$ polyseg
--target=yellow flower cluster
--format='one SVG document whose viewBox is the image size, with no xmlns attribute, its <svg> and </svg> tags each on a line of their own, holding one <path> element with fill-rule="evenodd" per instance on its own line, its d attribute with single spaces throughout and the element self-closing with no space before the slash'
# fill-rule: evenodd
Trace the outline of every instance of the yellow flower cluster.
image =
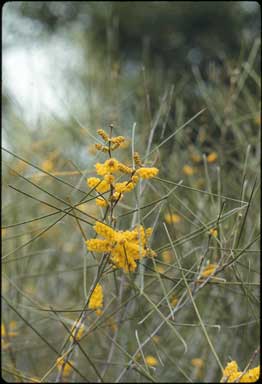
<svg viewBox="0 0 262 384">
<path fill-rule="evenodd" d="M 128 183 L 136 184 L 139 179 L 139 177 L 143 179 L 147 179 L 155 177 L 159 171 L 156 167 L 142 167 L 136 170 L 129 167 L 123 164 L 114 158 L 110 158 L 103 163 L 97 163 L 95 166 L 97 175 L 105 177 L 102 181 L 100 179 L 95 177 L 88 178 L 87 181 L 89 187 L 92 188 L 96 187 L 97 190 L 102 187 L 97 188 L 96 185 L 101 181 L 102 185 L 107 185 L 108 189 L 110 185 L 114 186 L 114 177 L 112 174 L 118 171 L 123 173 L 132 175 L 131 179 Z"/>
<path fill-rule="evenodd" d="M 153 178 L 154 177 L 158 174 L 159 170 L 157 168 L 153 167 L 150 168 L 146 167 L 141 167 L 136 171 L 136 175 L 137 175 L 142 178 L 145 179 Z"/>
<path fill-rule="evenodd" d="M 172 253 L 168 250 L 164 250 L 166 251 L 163 251 L 162 255 L 161 255 L 164 262 L 168 264 L 171 262 L 172 258 Z"/>
<path fill-rule="evenodd" d="M 110 138 L 107 134 L 103 129 L 99 129 L 97 132 L 102 138 L 107 145 L 107 146 L 101 144 L 97 144 L 95 145 L 96 149 L 105 152 L 113 151 L 119 147 L 121 147 L 126 141 L 126 139 L 122 136 L 118 136 Z"/>
<path fill-rule="evenodd" d="M 217 152 L 214 151 L 207 155 L 207 162 L 209 163 L 213 163 L 217 161 L 218 157 L 218 156 Z M 202 161 L 202 157 L 197 153 L 195 152 L 191 154 L 191 160 L 195 163 L 200 163 Z M 188 167 L 191 167 L 187 165 L 186 166 L 186 170 L 189 170 L 189 174 L 191 172 Z"/>
<path fill-rule="evenodd" d="M 52 160 L 47 159 L 45 160 L 41 163 L 41 167 L 44 171 L 48 172 L 52 172 L 54 168 L 54 165 Z"/>
<path fill-rule="evenodd" d="M 85 328 L 84 324 L 78 323 L 80 322 L 75 322 L 72 327 L 71 330 L 71 334 L 70 339 L 72 342 L 75 338 L 75 340 L 80 340 L 85 330 Z"/>
<path fill-rule="evenodd" d="M 163 267 L 164 266 L 159 265 L 156 265 L 154 269 L 157 273 L 162 274 L 164 274 L 165 270 Z"/>
<path fill-rule="evenodd" d="M 211 275 L 215 270 L 217 268 L 217 264 L 208 264 L 201 273 L 202 278 L 203 277 L 207 277 Z"/>
<path fill-rule="evenodd" d="M 108 192 L 110 189 L 110 184 L 104 180 L 101 181 L 100 179 L 95 177 L 92 177 L 87 179 L 87 183 L 90 188 L 95 188 L 97 192 L 102 193 Z"/>
<path fill-rule="evenodd" d="M 134 189 L 138 181 L 138 177 L 136 176 L 132 176 L 131 181 L 127 181 L 118 183 L 116 183 L 114 188 L 115 188 L 116 193 L 121 194 L 128 192 L 129 192 Z"/>
<path fill-rule="evenodd" d="M 244 383 L 251 382 L 255 382 L 259 379 L 260 373 L 260 366 L 258 366 L 254 368 L 249 370 L 244 374 L 240 380 L 240 382 L 246 382 Z"/>
<path fill-rule="evenodd" d="M 152 366 L 156 366 L 158 365 L 158 361 L 157 360 L 154 356 L 150 355 L 149 355 L 145 357 L 145 362 L 146 360 L 147 365 Z"/>
<path fill-rule="evenodd" d="M 68 377 L 70 374 L 73 368 L 71 368 L 73 367 L 69 364 L 73 362 L 70 361 L 66 363 L 64 367 L 63 374 L 64 377 Z M 56 361 L 56 365 L 58 370 L 60 371 L 62 368 L 64 363 L 64 359 L 63 357 L 59 357 Z"/>
<path fill-rule="evenodd" d="M 198 368 L 202 368 L 204 366 L 204 362 L 203 359 L 199 358 L 194 358 L 191 360 L 191 364 L 195 367 Z"/>
<path fill-rule="evenodd" d="M 196 379 L 200 380 L 203 376 L 204 360 L 201 358 L 193 358 L 191 361 L 192 366 L 196 367 L 195 368 L 195 371 Z"/>
<path fill-rule="evenodd" d="M 211 152 L 207 157 L 207 161 L 208 163 L 212 163 L 216 161 L 218 158 L 218 156 L 216 152 Z"/>
<path fill-rule="evenodd" d="M 173 223 L 179 223 L 181 220 L 181 216 L 177 215 L 179 214 L 171 213 L 173 214 L 166 214 L 165 216 L 165 220 L 168 224 Z"/>
<path fill-rule="evenodd" d="M 171 305 L 175 307 L 178 301 L 178 299 L 174 294 L 171 300 Z"/>
<path fill-rule="evenodd" d="M 108 174 L 117 172 L 118 170 L 118 166 L 119 162 L 115 159 L 113 158 L 111 158 L 107 160 L 102 164 L 98 163 L 95 166 L 97 174 L 101 176 L 104 176 Z"/>
<path fill-rule="evenodd" d="M 110 200 L 113 201 L 120 200 L 123 196 L 123 194 L 132 191 L 137 184 L 140 178 L 145 179 L 149 179 L 155 177 L 159 171 L 156 167 L 143 167 L 141 161 L 139 154 L 135 151 L 134 155 L 135 169 L 122 163 L 116 159 L 110 156 L 110 158 L 103 163 L 96 163 L 95 167 L 97 175 L 103 178 L 93 177 L 87 178 L 87 184 L 91 189 L 95 189 L 98 193 L 103 194 L 110 191 Z M 122 136 L 118 136 L 110 138 L 105 131 L 99 128 L 98 133 L 107 144 L 108 142 L 108 147 L 106 147 L 101 144 L 96 144 L 96 149 L 106 152 L 108 152 L 125 142 L 125 138 Z M 130 177 L 127 181 L 119 182 L 115 182 L 115 174 L 119 172 Z M 105 207 L 109 204 L 105 199 L 100 198 L 96 199 L 96 204 L 101 207 Z"/>
<path fill-rule="evenodd" d="M 183 168 L 183 173 L 188 176 L 192 176 L 195 172 L 195 169 L 190 166 L 186 164 Z"/>
<path fill-rule="evenodd" d="M 5 326 L 3 322 L 1 325 L 1 336 L 2 338 L 7 337 L 5 336 L 12 337 L 17 336 L 17 332 L 15 332 L 16 327 L 16 323 L 15 321 L 11 321 L 9 324 L 8 329 L 7 331 Z"/>
<path fill-rule="evenodd" d="M 200 163 L 202 160 L 202 156 L 201 158 L 200 154 L 196 153 L 192 153 L 191 156 L 191 160 L 195 163 Z"/>
<path fill-rule="evenodd" d="M 103 239 L 90 239 L 86 241 L 87 248 L 89 251 L 110 253 L 110 260 L 117 268 L 121 268 L 126 272 L 131 272 L 135 270 L 137 266 L 136 260 L 138 260 L 146 256 L 155 256 L 154 251 L 147 247 L 147 240 L 151 235 L 152 231 L 151 227 L 145 230 L 143 226 L 136 227 L 133 231 L 116 231 L 107 225 L 97 221 L 94 227 L 97 234 L 105 238 Z"/>
<path fill-rule="evenodd" d="M 108 204 L 107 200 L 101 197 L 99 197 L 95 200 L 96 204 L 97 205 L 101 207 L 106 207 Z"/>
<path fill-rule="evenodd" d="M 1 338 L 2 346 L 3 350 L 7 349 L 10 345 L 9 341 L 10 341 L 11 338 L 16 336 L 19 334 L 15 331 L 16 329 L 16 323 L 15 321 L 11 321 L 8 326 L 8 328 L 7 330 L 3 322 L 1 325 Z"/>
<path fill-rule="evenodd" d="M 92 310 L 95 310 L 97 315 L 101 315 L 102 312 L 101 309 L 103 306 L 103 291 L 102 286 L 98 283 L 95 288 L 90 298 L 89 305 L 88 303 L 88 308 Z"/>
<path fill-rule="evenodd" d="M 259 126 L 261 125 L 261 115 L 260 114 L 256 116 L 254 120 L 255 124 Z"/>
<path fill-rule="evenodd" d="M 223 375 L 221 382 L 226 382 L 230 383 L 235 382 L 244 382 L 242 383 L 256 382 L 259 378 L 260 370 L 260 366 L 258 366 L 252 369 L 250 369 L 245 373 L 242 372 L 238 370 L 238 365 L 236 361 L 232 361 L 227 364 L 227 365 L 224 370 Z"/>
<path fill-rule="evenodd" d="M 98 129 L 97 132 L 102 138 L 105 142 L 108 142 L 109 138 L 106 132 L 102 129 Z"/>
<path fill-rule="evenodd" d="M 217 238 L 218 236 L 218 230 L 215 228 L 211 228 L 209 232 L 211 236 Z"/>
</svg>

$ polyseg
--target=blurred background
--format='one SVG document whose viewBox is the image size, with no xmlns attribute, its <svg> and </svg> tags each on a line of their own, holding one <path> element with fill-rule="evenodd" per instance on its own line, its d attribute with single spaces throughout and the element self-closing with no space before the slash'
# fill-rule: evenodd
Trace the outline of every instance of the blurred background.
<svg viewBox="0 0 262 384">
<path fill-rule="evenodd" d="M 136 149 L 144 156 L 150 133 L 153 129 L 152 149 L 161 143 L 201 110 L 207 109 L 152 155 L 147 164 L 155 164 L 160 170 L 160 178 L 177 182 L 182 179 L 187 186 L 246 201 L 253 199 L 247 214 L 236 218 L 233 214 L 226 222 L 222 239 L 225 248 L 235 246 L 244 248 L 260 231 L 259 180 L 253 189 L 260 163 L 261 86 L 260 19 L 260 5 L 254 1 L 214 2 L 157 2 L 102 2 L 40 2 L 23 1 L 6 3 L 3 8 L 2 41 L 2 146 L 10 152 L 2 151 L 2 236 L 5 259 L 3 271 L 3 294 L 55 345 L 61 345 L 65 331 L 51 313 L 43 315 L 35 307 L 51 305 L 55 308 L 79 308 L 84 303 L 83 285 L 89 287 L 93 274 L 92 261 L 83 261 L 85 246 L 75 222 L 65 217 L 34 242 L 34 236 L 53 222 L 53 208 L 25 195 L 26 193 L 64 209 L 66 201 L 80 201 L 86 188 L 86 175 L 94 175 L 92 167 L 99 157 L 94 148 L 96 130 L 113 124 L 115 134 L 132 138 L 132 126 L 136 123 L 135 137 Z M 259 337 L 258 318 L 258 243 L 254 243 L 237 271 L 226 276 L 227 280 L 249 281 L 250 285 L 217 288 L 201 293 L 198 303 L 206 322 L 225 326 L 218 334 L 217 327 L 209 329 L 223 364 L 233 358 L 244 368 L 253 352 Z M 176 349 L 177 340 L 169 339 L 169 328 L 159 336 L 166 348 L 159 350 L 165 364 L 156 368 L 156 380 L 181 382 L 185 380 L 202 381 L 218 381 L 220 372 L 198 327 L 180 326 L 179 330 L 190 347 L 185 357 L 180 344 Z M 13 380 L 12 362 L 26 376 L 42 377 L 53 361 L 46 345 L 38 344 L 38 338 L 5 303 L 3 307 L 6 328 L 16 322 L 13 341 L 4 349 L 5 381 Z M 180 200 L 173 200 L 160 213 L 160 222 L 166 221 L 175 240 L 190 233 L 201 220 L 210 220 L 218 215 L 222 202 L 189 190 L 179 189 L 177 195 Z M 189 269 L 208 239 L 205 233 L 181 245 L 181 253 L 187 255 L 184 266 Z M 135 346 L 125 338 L 125 329 L 133 329 L 143 314 L 133 308 L 131 320 L 124 321 L 121 330 L 126 350 L 135 350 Z M 107 344 L 101 335 L 90 335 L 91 341 L 101 340 L 95 351 L 94 360 L 98 365 L 108 357 Z M 121 370 L 117 365 L 122 359 L 117 354 L 106 378 L 114 381 Z M 166 244 L 162 227 L 157 225 L 155 231 L 158 240 L 153 240 L 153 248 L 157 249 Z M 194 311 L 190 309 L 177 320 L 181 323 L 195 323 Z M 82 210 L 97 217 L 102 212 L 92 203 L 82 205 Z M 143 197 L 146 203 L 158 198 L 158 183 Z M 239 202 L 226 201 L 227 212 L 241 206 Z M 130 147 L 121 153 L 122 161 L 130 161 Z M 126 380 L 141 380 L 136 372 L 130 372 Z M 58 176 L 65 184 L 42 173 L 40 169 Z M 216 246 L 208 255 L 211 262 L 216 261 Z M 122 210 L 131 209 L 134 205 L 131 196 Z M 18 173 L 40 186 L 41 190 L 21 178 Z M 139 306 L 146 314 L 147 306 L 140 297 Z M 155 221 L 150 215 L 145 219 L 149 227 Z M 126 228 L 131 225 L 125 216 L 121 221 Z M 174 213 L 180 218 L 172 220 L 165 215 Z M 73 312 L 65 314 L 68 321 L 76 316 Z M 83 262 L 89 266 L 83 280 Z M 61 198 L 59 204 L 46 190 Z M 151 293 L 153 300 L 161 300 L 157 293 Z M 149 319 L 148 327 L 155 326 L 155 319 Z M 43 216 L 41 220 L 29 222 L 34 218 Z M 165 268 L 166 259 L 159 254 Z M 161 186 L 163 196 L 168 188 Z M 192 362 L 195 358 L 201 359 L 202 363 Z M 91 230 L 83 224 L 86 234 Z M 23 193 L 9 188 L 10 184 Z M 79 361 L 83 371 L 85 362 Z M 76 373 L 75 380 L 81 380 Z M 34 165 L 23 162 L 21 158 Z"/>
<path fill-rule="evenodd" d="M 253 45 L 260 34 L 260 9 L 257 2 L 179 2 L 175 4 L 171 2 L 51 2 L 15 2 L 6 4 L 3 9 L 3 138 L 14 146 L 19 142 L 11 139 L 18 129 L 23 133 L 20 137 L 27 142 L 33 137 L 34 141 L 52 131 L 52 135 L 63 135 L 64 139 L 75 140 L 81 145 L 80 124 L 91 130 L 112 122 L 126 132 L 136 120 L 138 134 L 148 129 L 149 112 L 154 117 L 163 98 L 167 105 L 171 97 L 172 103 L 166 124 L 165 133 L 173 129 L 172 125 L 185 120 L 205 104 L 198 81 L 202 81 L 212 105 L 216 93 L 229 91 L 238 82 L 244 61 L 248 59 Z M 260 65 L 260 55 L 253 54 L 252 70 L 256 75 Z M 220 101 L 215 107 L 218 122 L 220 113 L 224 113 L 224 102 Z M 257 92 L 254 80 L 248 78 L 250 92 Z M 220 137 L 222 127 L 218 125 L 210 131 Z M 228 100 L 225 121 L 233 113 Z M 15 130 L 10 127 L 14 121 L 20 126 Z M 232 134 L 224 127 L 223 137 Z M 150 100 L 145 104 L 145 88 Z M 151 110 L 144 113 L 148 102 Z M 194 67 L 198 68 L 199 74 L 193 72 Z M 225 94 L 219 96 L 224 100 Z M 19 139 L 20 151 L 22 144 Z"/>
</svg>

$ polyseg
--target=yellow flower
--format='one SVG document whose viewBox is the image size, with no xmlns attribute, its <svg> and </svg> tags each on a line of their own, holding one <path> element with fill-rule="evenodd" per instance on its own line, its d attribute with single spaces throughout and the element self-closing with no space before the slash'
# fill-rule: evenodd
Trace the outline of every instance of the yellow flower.
<svg viewBox="0 0 262 384">
<path fill-rule="evenodd" d="M 103 176 L 107 174 L 108 172 L 108 171 L 105 165 L 100 163 L 96 163 L 95 165 L 96 171 L 97 174 L 101 176 Z"/>
<path fill-rule="evenodd" d="M 199 368 L 203 368 L 204 364 L 204 363 L 203 359 L 199 358 L 194 358 L 191 360 L 191 364 L 195 367 Z"/>
<path fill-rule="evenodd" d="M 255 124 L 259 126 L 261 125 L 261 115 L 257 115 L 255 119 L 254 120 Z"/>
<path fill-rule="evenodd" d="M 111 138 L 111 142 L 114 144 L 118 144 L 119 145 L 121 144 L 125 141 L 125 137 L 121 136 L 119 136 Z"/>
<path fill-rule="evenodd" d="M 125 141 L 120 144 L 119 147 L 119 148 L 124 149 L 128 148 L 130 144 L 130 140 L 129 139 L 125 139 Z"/>
<path fill-rule="evenodd" d="M 110 174 L 106 174 L 104 177 L 104 179 L 108 184 L 112 185 L 114 183 L 115 179 L 115 178 L 114 176 Z"/>
<path fill-rule="evenodd" d="M 133 158 L 134 158 L 135 165 L 139 166 L 140 168 L 142 165 L 142 164 L 140 156 L 138 152 L 134 152 Z"/>
<path fill-rule="evenodd" d="M 166 214 L 165 217 L 165 221 L 170 224 L 171 223 L 179 223 L 181 220 L 181 216 L 180 216 L 177 214 Z"/>
<path fill-rule="evenodd" d="M 78 322 L 76 320 L 71 329 L 71 334 L 70 339 L 71 341 L 75 339 L 79 341 L 80 340 L 82 336 L 85 331 L 85 327 L 84 324 L 81 324 Z"/>
<path fill-rule="evenodd" d="M 224 370 L 224 374 L 225 376 L 229 376 L 233 373 L 236 373 L 238 370 L 238 365 L 236 361 L 232 361 L 228 363 Z"/>
<path fill-rule="evenodd" d="M 207 161 L 208 163 L 212 163 L 216 161 L 218 157 L 217 153 L 215 152 L 211 152 L 207 157 Z"/>
<path fill-rule="evenodd" d="M 97 316 L 101 316 L 103 312 L 101 309 L 98 309 L 94 312 L 96 312 Z"/>
<path fill-rule="evenodd" d="M 108 174 L 117 172 L 118 170 L 118 166 L 119 162 L 115 159 L 113 158 L 111 158 L 107 160 L 102 164 L 97 162 L 95 166 L 97 174 L 101 176 L 104 176 Z"/>
<path fill-rule="evenodd" d="M 153 167 L 151 168 L 143 167 L 136 170 L 136 175 L 137 175 L 142 178 L 145 179 L 153 178 L 154 177 L 158 174 L 159 170 L 157 168 Z"/>
<path fill-rule="evenodd" d="M 202 278 L 203 277 L 207 277 L 211 275 L 216 269 L 217 268 L 217 264 L 208 264 L 201 273 Z"/>
<path fill-rule="evenodd" d="M 197 153 L 193 153 L 192 155 L 191 153 L 191 160 L 196 163 L 200 163 L 202 161 L 202 157 L 198 154 Z"/>
<path fill-rule="evenodd" d="M 155 271 L 159 273 L 159 274 L 163 274 L 164 273 L 164 269 L 163 266 L 159 265 L 158 264 L 155 268 Z"/>
<path fill-rule="evenodd" d="M 137 183 L 139 179 L 139 177 L 135 175 L 134 174 L 131 178 L 131 179 L 134 184 L 138 184 Z"/>
<path fill-rule="evenodd" d="M 96 232 L 96 233 L 104 237 L 108 240 L 110 241 L 114 241 L 115 239 L 115 232 L 112 228 L 105 224 L 97 221 L 95 225 L 94 224 L 94 228 Z"/>
<path fill-rule="evenodd" d="M 150 355 L 149 355 L 145 357 L 145 360 L 148 365 L 152 366 L 156 366 L 158 365 L 158 361 L 157 360 L 154 356 Z"/>
<path fill-rule="evenodd" d="M 147 248 L 146 252 L 146 256 L 152 258 L 152 257 L 156 257 L 157 255 L 157 253 L 151 249 L 149 248 Z"/>
<path fill-rule="evenodd" d="M 47 159 L 48 160 L 43 161 L 41 165 L 41 167 L 44 171 L 48 172 L 52 172 L 54 168 L 54 165 L 52 161 Z"/>
<path fill-rule="evenodd" d="M 146 230 L 142 227 L 144 226 L 137 227 L 132 231 L 116 231 L 107 225 L 96 221 L 94 228 L 97 233 L 105 238 L 105 240 L 95 239 L 86 240 L 88 250 L 98 252 L 111 252 L 110 258 L 112 263 L 118 268 L 122 268 L 126 272 L 131 272 L 135 270 L 137 266 L 136 261 L 137 260 L 146 256 L 155 256 L 155 253 L 151 249 L 147 247 L 147 239 L 152 232 L 151 227 Z"/>
<path fill-rule="evenodd" d="M 113 173 L 118 171 L 118 167 L 119 163 L 116 159 L 113 158 L 106 160 L 104 164 L 108 172 Z"/>
<path fill-rule="evenodd" d="M 126 174 L 131 174 L 133 173 L 133 169 L 121 163 L 119 163 L 118 166 L 119 171 L 120 171 Z"/>
<path fill-rule="evenodd" d="M 106 207 L 108 205 L 107 200 L 104 199 L 100 197 L 98 198 L 96 198 L 95 202 L 97 203 L 95 204 L 101 207 Z"/>
<path fill-rule="evenodd" d="M 111 246 L 109 241 L 108 240 L 94 239 L 90 239 L 86 241 L 87 248 L 89 251 L 98 252 L 110 252 L 111 250 Z"/>
<path fill-rule="evenodd" d="M 148 227 L 145 232 L 145 236 L 148 238 L 152 235 L 153 231 L 153 228 L 152 227 Z"/>
<path fill-rule="evenodd" d="M 109 191 L 110 189 L 110 185 L 106 180 L 102 180 L 102 181 L 98 178 L 95 177 L 91 177 L 87 179 L 87 184 L 91 189 L 95 188 L 97 192 L 101 193 L 105 193 Z"/>
<path fill-rule="evenodd" d="M 94 145 L 95 149 L 100 150 L 102 150 L 103 146 L 102 144 L 98 143 L 97 143 Z"/>
<path fill-rule="evenodd" d="M 118 192 L 114 192 L 111 198 L 112 200 L 113 201 L 120 200 L 124 197 L 123 196 L 122 194 Z"/>
<path fill-rule="evenodd" d="M 5 325 L 2 323 L 1 326 L 1 337 L 5 337 L 7 332 L 6 331 Z"/>
<path fill-rule="evenodd" d="M 95 288 L 91 296 L 89 301 L 88 308 L 92 310 L 96 310 L 96 312 L 97 314 L 101 314 L 101 309 L 103 306 L 103 291 L 102 286 L 98 283 Z"/>
<path fill-rule="evenodd" d="M 132 182 L 123 182 L 119 183 L 116 183 L 115 186 L 115 191 L 118 193 L 122 193 L 123 195 L 123 193 L 132 191 L 135 187 L 135 184 Z"/>
<path fill-rule="evenodd" d="M 107 146 L 105 146 L 99 143 L 98 143 L 94 145 L 95 151 L 96 154 L 96 150 L 99 150 L 106 153 L 109 152 L 109 147 Z"/>
<path fill-rule="evenodd" d="M 110 184 L 108 184 L 106 180 L 102 180 L 100 184 L 96 187 L 96 191 L 100 193 L 105 193 L 109 191 L 110 189 Z"/>
<path fill-rule="evenodd" d="M 8 326 L 8 328 L 7 330 L 3 322 L 1 325 L 1 337 L 3 338 L 7 337 L 9 338 L 17 336 L 17 332 L 15 332 L 16 327 L 16 323 L 15 321 L 11 321 Z"/>
<path fill-rule="evenodd" d="M 174 295 L 171 300 L 171 304 L 172 306 L 176 306 L 177 302 L 178 302 L 178 298 Z"/>
<path fill-rule="evenodd" d="M 209 232 L 211 236 L 212 236 L 216 238 L 217 238 L 218 234 L 218 230 L 215 228 L 211 228 Z"/>
<path fill-rule="evenodd" d="M 91 188 L 93 188 L 97 186 L 101 180 L 99 178 L 93 177 L 91 177 L 87 179 L 87 185 Z"/>
<path fill-rule="evenodd" d="M 70 361 L 66 363 L 64 367 L 63 374 L 65 377 L 69 376 L 73 368 L 71 368 L 73 367 L 69 364 L 73 362 Z M 56 361 L 56 364 L 59 371 L 62 369 L 64 363 L 64 359 L 63 357 L 59 357 Z"/>
<path fill-rule="evenodd" d="M 188 176 L 190 176 L 194 174 L 195 173 L 194 169 L 190 166 L 189 165 L 185 165 L 183 168 L 183 173 Z"/>
<path fill-rule="evenodd" d="M 258 366 L 254 368 L 249 370 L 244 374 L 240 371 L 238 370 L 238 366 L 236 362 L 237 361 L 230 361 L 226 366 L 223 373 L 223 378 L 222 376 L 221 382 L 225 382 L 225 381 L 230 383 L 235 382 L 241 382 L 245 383 L 252 382 L 256 382 L 259 378 L 260 370 L 260 366 Z"/>
<path fill-rule="evenodd" d="M 102 129 L 98 129 L 97 132 L 102 138 L 105 142 L 108 142 L 109 138 L 105 131 Z"/>
<path fill-rule="evenodd" d="M 162 257 L 163 261 L 168 264 L 171 262 L 172 256 L 171 252 L 168 250 L 164 251 L 163 250 Z"/>
<path fill-rule="evenodd" d="M 251 382 L 255 382 L 259 379 L 260 371 L 260 366 L 258 366 L 254 368 L 249 370 L 241 377 L 240 382 L 247 383 Z"/>
</svg>

